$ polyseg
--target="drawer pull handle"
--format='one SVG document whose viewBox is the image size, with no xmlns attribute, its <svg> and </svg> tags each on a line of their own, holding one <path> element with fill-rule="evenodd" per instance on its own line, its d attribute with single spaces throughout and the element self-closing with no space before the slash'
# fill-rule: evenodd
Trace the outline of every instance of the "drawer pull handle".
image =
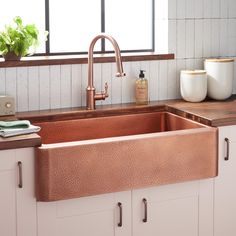
<svg viewBox="0 0 236 236">
<path fill-rule="evenodd" d="M 22 162 L 20 161 L 19 160 L 17 164 L 18 166 L 19 180 L 18 186 L 19 188 L 23 188 L 23 184 L 22 169 Z"/>
<path fill-rule="evenodd" d="M 142 200 L 144 204 L 144 215 L 143 222 L 146 223 L 147 221 L 147 201 L 144 197 L 143 200 Z"/>
<path fill-rule="evenodd" d="M 229 160 L 229 142 L 230 142 L 228 138 L 225 138 L 226 146 L 226 154 L 224 160 L 227 161 Z"/>
<path fill-rule="evenodd" d="M 122 203 L 120 202 L 118 202 L 119 212 L 119 220 L 118 227 L 122 227 L 122 219 L 123 215 L 122 208 Z"/>
</svg>

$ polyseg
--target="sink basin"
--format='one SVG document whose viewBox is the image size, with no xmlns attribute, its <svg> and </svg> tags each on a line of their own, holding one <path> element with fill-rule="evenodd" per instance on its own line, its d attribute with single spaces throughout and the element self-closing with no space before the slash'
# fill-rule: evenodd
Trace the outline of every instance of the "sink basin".
<svg viewBox="0 0 236 236">
<path fill-rule="evenodd" d="M 37 201 L 53 201 L 131 189 L 193 180 L 213 177 L 217 176 L 217 129 L 203 125 L 167 112 L 152 112 L 146 113 L 71 120 L 35 123 L 42 128 L 40 132 L 43 145 L 36 149 L 36 163 Z"/>
<path fill-rule="evenodd" d="M 206 127 L 200 124 L 183 118 L 167 112 L 154 112 L 152 113 L 146 113 L 126 115 L 115 116 L 94 118 L 71 120 L 51 122 L 35 123 L 42 128 L 39 134 L 41 136 L 43 144 L 77 141 L 93 139 L 99 139 L 103 138 L 123 136 L 153 133 L 188 129 Z"/>
</svg>

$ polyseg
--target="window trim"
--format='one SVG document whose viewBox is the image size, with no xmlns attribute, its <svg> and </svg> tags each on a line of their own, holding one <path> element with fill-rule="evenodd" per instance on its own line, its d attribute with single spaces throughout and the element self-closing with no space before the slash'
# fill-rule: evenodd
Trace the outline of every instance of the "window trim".
<svg viewBox="0 0 236 236">
<path fill-rule="evenodd" d="M 62 65 L 69 64 L 86 64 L 88 63 L 88 59 L 87 55 L 80 55 L 76 54 L 78 55 L 68 55 L 46 56 L 30 56 L 24 57 L 19 61 L 6 61 L 5 62 L 3 58 L 0 58 L 0 68 L 15 67 L 38 66 Z M 145 52 L 147 53 L 123 53 L 121 54 L 122 60 L 123 62 L 138 61 L 142 61 L 163 60 L 171 60 L 175 59 L 175 55 L 173 54 L 165 54 L 149 53 Z M 115 62 L 115 58 L 114 55 L 106 54 L 96 54 L 94 57 L 94 62 L 97 63 L 110 63 Z"/>
</svg>

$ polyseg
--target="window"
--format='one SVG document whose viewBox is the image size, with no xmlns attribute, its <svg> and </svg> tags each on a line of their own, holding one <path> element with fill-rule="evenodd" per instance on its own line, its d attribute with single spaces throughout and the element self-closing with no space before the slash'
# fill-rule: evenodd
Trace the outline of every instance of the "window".
<svg viewBox="0 0 236 236">
<path fill-rule="evenodd" d="M 45 29 L 49 31 L 49 40 L 40 47 L 37 53 L 45 53 L 50 55 L 67 54 L 82 54 L 87 52 L 90 42 L 94 36 L 102 32 L 112 35 L 118 42 L 121 49 L 124 52 L 154 51 L 154 0 L 141 0 L 137 1 L 133 0 L 54 0 L 9 0 L 1 2 L 1 9 L 8 9 L 10 10 L 1 12 L 1 18 L 0 29 L 16 16 L 20 15 L 25 23 L 35 23 L 42 33 Z M 112 48 L 109 42 L 104 40 L 99 43 L 97 43 L 95 49 L 98 52 L 109 52 Z M 10 7 L 14 5 L 14 8 Z"/>
</svg>

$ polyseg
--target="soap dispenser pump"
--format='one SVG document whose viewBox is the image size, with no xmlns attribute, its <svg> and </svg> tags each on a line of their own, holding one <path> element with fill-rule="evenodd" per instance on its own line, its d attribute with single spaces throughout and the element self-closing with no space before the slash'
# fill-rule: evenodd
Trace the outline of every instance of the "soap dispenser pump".
<svg viewBox="0 0 236 236">
<path fill-rule="evenodd" d="M 140 70 L 139 78 L 137 79 L 135 84 L 136 86 L 135 90 L 136 100 L 136 104 L 148 104 L 148 81 L 145 77 L 144 70 Z"/>
</svg>

